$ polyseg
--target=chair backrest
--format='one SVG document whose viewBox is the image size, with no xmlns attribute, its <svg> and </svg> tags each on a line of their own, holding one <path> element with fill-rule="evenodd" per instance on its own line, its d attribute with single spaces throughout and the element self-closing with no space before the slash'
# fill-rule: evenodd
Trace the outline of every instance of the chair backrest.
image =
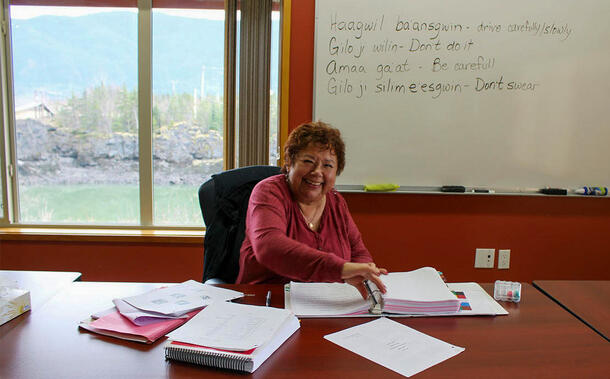
<svg viewBox="0 0 610 379">
<path fill-rule="evenodd" d="M 203 282 L 214 279 L 227 283 L 235 283 L 239 270 L 239 254 L 245 233 L 245 220 L 249 198 L 252 190 L 258 182 L 270 176 L 280 174 L 280 168 L 276 166 L 248 166 L 222 172 L 214 176 L 200 186 L 198 193 L 200 206 L 206 229 L 204 241 L 204 267 Z"/>
</svg>

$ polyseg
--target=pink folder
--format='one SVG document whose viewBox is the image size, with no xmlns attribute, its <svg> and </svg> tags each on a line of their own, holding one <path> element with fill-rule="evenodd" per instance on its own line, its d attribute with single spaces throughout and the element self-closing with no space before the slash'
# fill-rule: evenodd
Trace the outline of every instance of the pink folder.
<svg viewBox="0 0 610 379">
<path fill-rule="evenodd" d="M 115 310 L 95 320 L 91 319 L 80 323 L 79 326 L 84 329 L 100 334 L 128 340 L 146 343 L 150 344 L 186 322 L 201 310 L 197 310 L 187 313 L 188 318 L 172 319 L 166 319 L 158 322 L 140 326 L 135 325 L 127 318 L 121 315 L 118 311 Z"/>
</svg>

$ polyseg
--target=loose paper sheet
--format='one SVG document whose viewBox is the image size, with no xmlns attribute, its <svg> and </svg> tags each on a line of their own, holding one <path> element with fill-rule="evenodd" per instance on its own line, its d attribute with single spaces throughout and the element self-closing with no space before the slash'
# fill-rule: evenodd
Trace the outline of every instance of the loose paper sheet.
<svg viewBox="0 0 610 379">
<path fill-rule="evenodd" d="M 156 323 L 160 321 L 171 319 L 186 318 L 186 315 L 176 316 L 167 315 L 154 312 L 143 311 L 138 308 L 132 306 L 128 303 L 121 299 L 113 299 L 113 303 L 115 304 L 115 308 L 119 311 L 119 313 L 129 319 L 134 325 L 142 326 Z"/>
<path fill-rule="evenodd" d="M 141 295 L 123 298 L 124 301 L 141 310 L 173 316 L 180 316 L 191 311 L 207 305 L 215 301 L 226 301 L 238 298 L 243 297 L 243 293 L 200 283 L 193 280 L 190 280 L 180 284 L 164 288 L 153 290 Z"/>
<path fill-rule="evenodd" d="M 386 318 L 379 319 L 334 333 L 325 336 L 324 338 L 363 357 L 405 376 L 409 377 L 458 354 L 466 349 L 450 344 L 417 331 L 399 323 Z"/>
</svg>

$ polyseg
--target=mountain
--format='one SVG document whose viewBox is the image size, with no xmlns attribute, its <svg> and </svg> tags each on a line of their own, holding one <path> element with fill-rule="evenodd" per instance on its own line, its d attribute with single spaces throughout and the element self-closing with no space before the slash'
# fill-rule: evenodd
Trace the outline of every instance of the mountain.
<svg viewBox="0 0 610 379">
<path fill-rule="evenodd" d="M 41 16 L 29 19 L 12 19 L 13 72 L 16 98 L 32 98 L 35 92 L 42 89 L 47 97 L 64 97 L 101 83 L 137 88 L 137 13 L 118 11 L 76 17 L 54 16 Z M 202 69 L 205 73 L 205 95 L 222 95 L 223 86 L 224 42 L 224 21 L 182 17 L 153 12 L 153 92 L 158 93 L 193 93 L 194 89 L 200 90 Z M 277 63 L 278 45 L 276 40 L 272 45 L 271 87 L 277 86 Z M 278 23 L 274 22 L 274 36 L 278 33 Z"/>
</svg>

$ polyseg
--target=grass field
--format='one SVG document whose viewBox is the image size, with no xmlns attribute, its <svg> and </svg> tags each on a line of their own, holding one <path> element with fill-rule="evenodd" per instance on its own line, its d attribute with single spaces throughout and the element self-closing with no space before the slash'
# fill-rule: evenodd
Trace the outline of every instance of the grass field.
<svg viewBox="0 0 610 379">
<path fill-rule="evenodd" d="M 119 224 L 135 225 L 139 224 L 139 191 L 137 186 L 133 185 L 58 185 L 54 186 L 21 186 L 20 191 L 20 207 L 21 223 L 62 223 L 85 224 L 106 224 L 110 225 Z M 172 186 L 154 186 L 154 224 L 169 226 L 204 226 L 197 197 L 197 186 L 174 185 Z"/>
</svg>

